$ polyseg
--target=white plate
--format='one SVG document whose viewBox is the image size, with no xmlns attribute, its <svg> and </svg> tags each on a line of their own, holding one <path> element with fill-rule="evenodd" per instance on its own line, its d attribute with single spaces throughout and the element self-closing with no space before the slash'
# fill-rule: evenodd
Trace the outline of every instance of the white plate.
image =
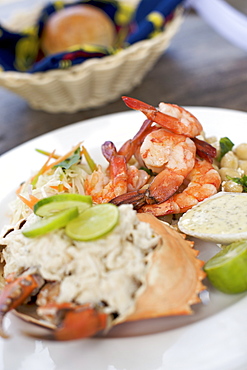
<svg viewBox="0 0 247 370">
<path fill-rule="evenodd" d="M 9 340 L 0 339 L 0 370 L 56 370 L 75 370 L 79 369 L 94 370 L 245 370 L 247 366 L 247 321 L 246 317 L 247 309 L 247 295 L 225 295 L 210 288 L 208 304 L 195 305 L 195 314 L 191 316 L 155 319 L 131 324 L 124 324 L 117 328 L 106 338 L 94 338 L 63 343 L 35 340 L 25 337 L 21 331 L 27 325 L 11 314 L 7 315 L 5 322 L 6 328 L 11 335 Z M 85 139 L 84 144 L 98 163 L 103 161 L 99 148 L 105 140 L 112 140 L 117 146 L 133 136 L 145 118 L 142 114 L 134 111 L 124 113 L 114 114 L 74 124 L 47 134 L 32 140 L 8 152 L 0 157 L 1 178 L 0 185 L 0 228 L 6 223 L 7 205 L 19 183 L 28 178 L 33 170 L 37 169 L 44 163 L 44 157 L 34 151 L 35 147 L 50 151 L 56 149 L 58 153 L 64 153 L 80 141 Z M 201 121 L 208 136 L 214 135 L 218 137 L 228 136 L 235 144 L 246 141 L 247 113 L 223 109 L 190 107 L 188 108 Z M 195 247 L 201 250 L 200 258 L 207 260 L 216 250 L 216 246 L 206 242 L 196 241 Z"/>
</svg>

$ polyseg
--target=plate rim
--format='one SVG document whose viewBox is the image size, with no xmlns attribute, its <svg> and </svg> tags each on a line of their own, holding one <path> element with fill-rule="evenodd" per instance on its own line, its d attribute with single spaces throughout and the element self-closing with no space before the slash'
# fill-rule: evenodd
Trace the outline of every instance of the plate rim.
<svg viewBox="0 0 247 370">
<path fill-rule="evenodd" d="M 124 115 L 141 114 L 140 112 L 132 110 L 133 111 L 124 111 L 111 113 L 78 121 L 74 122 L 62 127 L 57 128 L 32 138 L 8 150 L 0 155 L 0 161 L 4 157 L 12 153 L 13 152 L 18 150 L 30 143 L 34 142 L 38 139 L 44 138 L 52 134 L 60 133 L 68 129 L 72 129 L 77 126 L 84 124 L 90 124 L 95 122 L 93 121 L 98 121 L 99 119 L 110 118 L 116 116 Z M 189 106 L 181 106 L 188 110 L 199 110 L 197 111 L 204 110 L 211 111 L 213 110 L 218 112 L 227 113 L 227 112 L 235 114 L 247 115 L 247 111 L 233 109 L 231 108 L 225 108 L 205 106 Z"/>
<path fill-rule="evenodd" d="M 181 328 L 170 330 L 176 335 L 178 335 L 178 343 L 183 336 L 184 332 L 188 330 L 193 332 L 196 326 L 200 332 L 200 327 L 204 328 L 208 325 L 212 325 L 212 322 L 219 321 L 218 326 L 219 327 L 224 324 L 227 325 L 228 319 L 226 318 L 230 317 L 238 311 L 239 317 L 234 317 L 235 329 L 240 325 L 247 329 L 247 323 L 244 325 L 239 321 L 244 313 L 246 316 L 247 296 L 244 296 L 243 298 L 221 311 L 213 315 L 191 324 L 185 326 Z M 0 164 L 7 159 L 17 153 L 21 150 L 25 149 L 28 144 L 33 143 L 38 139 L 43 139 L 58 132 L 61 133 L 71 130 L 82 125 L 88 124 L 89 125 L 104 118 L 117 116 L 122 115 L 138 116 L 139 112 L 133 111 L 125 111 L 123 112 L 117 112 L 76 122 L 71 124 L 51 131 L 36 137 L 21 144 L 4 153 L 0 157 Z M 245 117 L 247 123 L 247 112 L 224 108 L 193 106 L 186 106 L 185 108 L 192 111 L 207 111 L 223 113 L 241 114 Z M 161 339 L 170 331 L 153 334 L 148 334 L 141 338 L 137 337 L 140 341 L 140 343 L 151 342 L 151 343 Z M 126 338 L 110 338 L 106 340 L 111 346 L 116 340 L 122 342 L 124 347 L 126 344 Z M 167 369 L 165 357 L 169 353 L 170 347 L 165 351 L 163 360 L 159 359 L 162 364 L 159 368 L 160 370 Z M 220 366 L 215 368 L 212 362 L 212 367 L 207 367 L 207 370 L 222 370 L 221 364 L 217 364 Z M 136 343 L 136 338 L 128 338 L 129 343 Z M 204 367 L 191 368 L 191 370 L 205 370 Z M 247 353 L 244 359 L 242 364 L 247 364 Z M 3 201 L 7 194 L 2 197 L 0 194 L 0 201 Z M 175 367 L 169 367 L 169 369 L 175 370 Z M 231 335 L 227 332 L 225 336 L 227 340 L 227 334 Z M 129 370 L 127 366 L 125 370 Z M 243 369 L 238 367 L 238 370 Z M 247 337 L 246 334 L 243 339 Z M 233 368 L 228 369 L 233 370 Z"/>
</svg>

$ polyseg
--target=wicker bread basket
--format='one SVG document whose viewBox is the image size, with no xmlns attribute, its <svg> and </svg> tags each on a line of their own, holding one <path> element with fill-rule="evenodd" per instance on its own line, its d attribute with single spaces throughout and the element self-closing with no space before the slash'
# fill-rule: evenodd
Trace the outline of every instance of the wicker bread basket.
<svg viewBox="0 0 247 370">
<path fill-rule="evenodd" d="M 64 70 L 52 70 L 45 72 L 39 72 L 32 74 L 19 72 L 5 71 L 0 72 L 0 86 L 4 87 L 19 95 L 25 99 L 32 108 L 45 111 L 52 113 L 65 112 L 72 113 L 81 110 L 98 107 L 115 100 L 124 94 L 128 93 L 141 82 L 145 75 L 153 66 L 157 60 L 167 48 L 172 38 L 179 29 L 182 19 L 182 13 L 181 9 L 177 9 L 174 18 L 168 23 L 164 32 L 151 39 L 138 42 L 114 55 L 104 57 L 99 59 L 93 58 L 79 65 L 74 66 Z M 9 24 L 9 28 L 14 31 L 17 31 L 16 26 L 11 26 L 11 24 L 18 25 L 18 30 L 34 23 L 39 13 L 40 9 L 36 9 L 28 13 L 15 15 L 15 21 Z"/>
</svg>

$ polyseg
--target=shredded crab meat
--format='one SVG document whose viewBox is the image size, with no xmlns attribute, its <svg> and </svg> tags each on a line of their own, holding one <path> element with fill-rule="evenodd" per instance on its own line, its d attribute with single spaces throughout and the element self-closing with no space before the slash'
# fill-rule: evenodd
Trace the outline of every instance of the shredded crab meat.
<svg viewBox="0 0 247 370">
<path fill-rule="evenodd" d="M 114 231 L 103 238 L 94 241 L 84 242 L 75 241 L 66 236 L 63 229 L 52 232 L 43 236 L 32 239 L 24 237 L 20 229 L 16 229 L 0 239 L 0 245 L 7 245 L 3 251 L 3 256 L 6 263 L 4 270 L 5 276 L 13 272 L 21 273 L 29 268 L 36 268 L 37 272 L 41 274 L 44 279 L 61 282 L 59 295 L 57 299 L 60 302 L 76 302 L 80 304 L 87 302 L 93 302 L 98 303 L 102 300 L 106 305 L 105 311 L 123 313 L 132 306 L 136 294 L 145 284 L 146 271 L 154 248 L 158 245 L 160 237 L 156 235 L 148 224 L 139 221 L 131 205 L 124 205 L 119 207 L 120 215 L 120 220 Z M 30 214 L 25 225 L 29 225 L 36 220 L 36 216 Z"/>
</svg>

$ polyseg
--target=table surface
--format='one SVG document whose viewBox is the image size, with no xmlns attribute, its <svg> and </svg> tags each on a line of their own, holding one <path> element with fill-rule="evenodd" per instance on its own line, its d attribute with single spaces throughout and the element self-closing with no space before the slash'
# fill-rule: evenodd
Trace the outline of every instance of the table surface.
<svg viewBox="0 0 247 370">
<path fill-rule="evenodd" d="M 145 77 L 141 84 L 128 95 L 155 105 L 162 101 L 173 103 L 184 106 L 202 106 L 226 108 L 247 111 L 247 53 L 231 44 L 218 34 L 194 12 L 189 12 L 184 21 L 180 30 L 173 39 L 169 48 L 160 58 L 152 69 Z M 86 110 L 71 114 L 53 114 L 34 110 L 29 107 L 25 100 L 4 88 L 0 88 L 0 155 L 20 144 L 40 135 L 58 128 L 80 121 L 104 115 L 128 110 L 120 98 L 114 102 L 99 108 Z M 230 4 L 247 14 L 247 0 L 227 0 Z"/>
</svg>

